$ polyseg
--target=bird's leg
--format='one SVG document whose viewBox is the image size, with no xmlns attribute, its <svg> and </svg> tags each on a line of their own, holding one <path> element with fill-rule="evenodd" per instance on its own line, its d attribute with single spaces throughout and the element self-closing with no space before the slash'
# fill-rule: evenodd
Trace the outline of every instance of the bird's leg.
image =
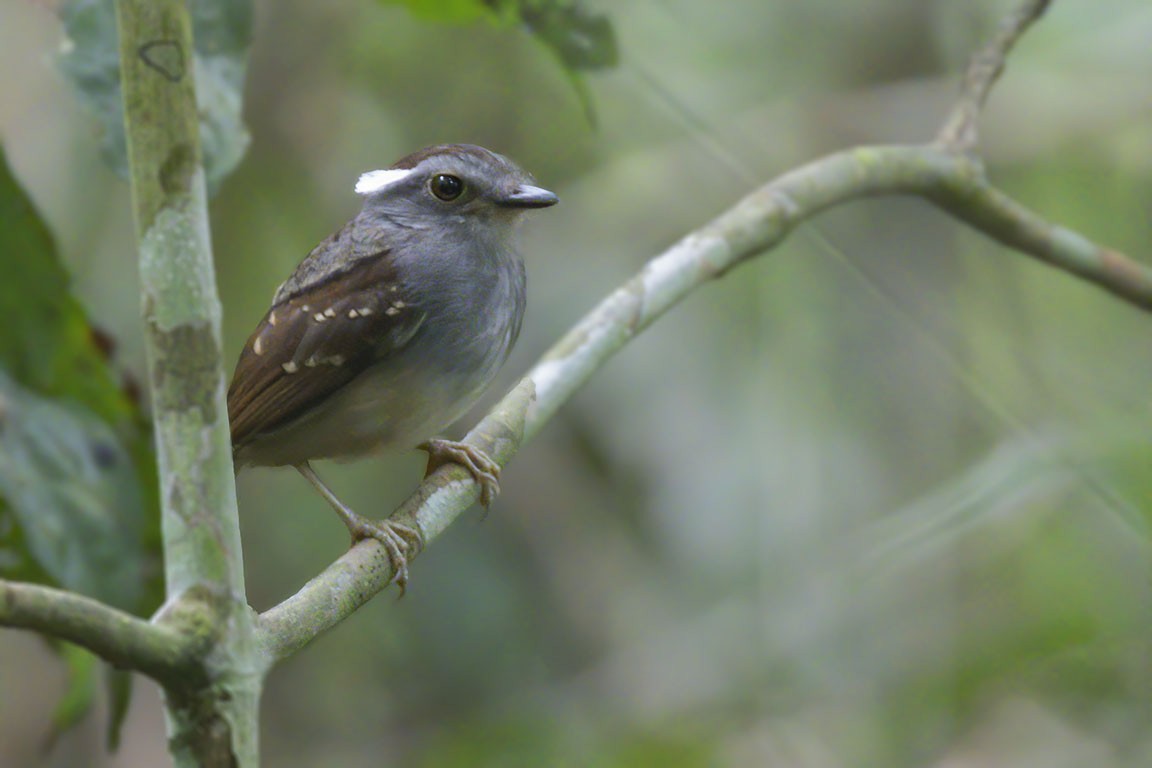
<svg viewBox="0 0 1152 768">
<path fill-rule="evenodd" d="M 344 523 L 352 537 L 354 543 L 366 538 L 372 538 L 380 542 L 385 549 L 393 572 L 393 577 L 403 597 L 408 580 L 408 555 L 410 551 L 413 556 L 423 548 L 423 537 L 417 529 L 389 520 L 372 520 L 356 513 L 341 502 L 313 470 L 309 462 L 303 462 L 295 467 L 319 492 L 332 507 Z"/>
<path fill-rule="evenodd" d="M 486 509 L 500 492 L 499 478 L 501 467 L 482 450 L 466 443 L 440 439 L 432 439 L 419 445 L 418 448 L 427 452 L 429 456 L 425 477 L 446 463 L 457 463 L 469 471 L 481 489 L 480 502 Z"/>
</svg>

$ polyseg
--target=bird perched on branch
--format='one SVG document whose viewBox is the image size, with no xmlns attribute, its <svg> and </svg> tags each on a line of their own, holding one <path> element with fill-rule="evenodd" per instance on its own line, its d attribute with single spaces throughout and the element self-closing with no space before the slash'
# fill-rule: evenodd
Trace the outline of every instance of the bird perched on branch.
<svg viewBox="0 0 1152 768">
<path fill-rule="evenodd" d="M 313 484 L 340 516 L 354 539 L 377 538 L 386 549 L 400 590 L 406 586 L 408 555 L 424 543 L 418 530 L 387 520 L 378 521 L 359 515 L 344 505 L 311 468 L 313 459 L 347 459 L 389 449 L 419 447 L 429 452 L 429 472 L 447 461 L 463 464 L 480 484 L 485 506 L 498 492 L 499 466 L 480 450 L 466 444 L 431 438 L 473 406 L 505 361 L 519 333 L 525 305 L 525 270 L 514 244 L 515 229 L 527 210 L 555 205 L 557 196 L 534 185 L 532 177 L 505 157 L 478 146 L 458 144 L 432 146 L 406 156 L 387 169 L 362 174 L 354 190 L 365 198 L 361 212 L 313 249 L 276 292 L 271 305 L 243 348 L 227 395 L 235 466 L 293 466 Z"/>
</svg>

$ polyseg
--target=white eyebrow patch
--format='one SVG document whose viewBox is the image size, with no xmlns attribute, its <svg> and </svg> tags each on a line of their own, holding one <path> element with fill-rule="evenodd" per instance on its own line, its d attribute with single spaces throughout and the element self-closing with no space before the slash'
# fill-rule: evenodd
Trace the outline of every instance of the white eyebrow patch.
<svg viewBox="0 0 1152 768">
<path fill-rule="evenodd" d="M 412 169 L 391 169 L 389 170 L 376 170 L 363 173 L 359 178 L 354 188 L 356 193 L 363 195 L 368 195 L 381 191 L 386 187 L 402 180 L 412 173 Z"/>
</svg>

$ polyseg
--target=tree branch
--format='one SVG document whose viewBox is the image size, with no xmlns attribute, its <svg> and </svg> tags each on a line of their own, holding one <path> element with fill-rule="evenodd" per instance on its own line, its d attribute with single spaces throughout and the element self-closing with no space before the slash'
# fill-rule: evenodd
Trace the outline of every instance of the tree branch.
<svg viewBox="0 0 1152 768">
<path fill-rule="evenodd" d="M 220 584 L 243 600 L 244 584 L 220 348 L 220 305 L 216 292 L 207 215 L 206 190 L 199 149 L 199 126 L 194 87 L 191 23 L 183 3 L 178 0 L 118 0 L 117 7 L 121 48 L 122 80 L 133 199 L 140 255 L 140 275 L 161 484 L 167 593 L 170 599 L 197 585 Z"/>
<path fill-rule="evenodd" d="M 1048 222 L 988 184 L 977 161 L 936 146 L 863 147 L 835 154 L 787 173 L 744 198 L 731 209 L 649 262 L 641 271 L 602 302 L 553 347 L 528 374 L 465 439 L 505 464 L 526 440 L 531 438 L 572 394 L 630 340 L 697 287 L 782 242 L 798 224 L 831 207 L 866 197 L 885 195 L 919 195 L 1004 244 L 1093 283 L 1144 310 L 1152 312 L 1152 269 Z M 292 597 L 262 615 L 257 625 L 261 646 L 272 662 L 285 658 L 346 617 L 387 584 L 391 575 L 386 555 L 374 541 L 361 542 Z M 478 489 L 463 468 L 447 466 L 432 476 L 392 516 L 400 522 L 418 526 L 429 542 L 477 498 Z"/>
<path fill-rule="evenodd" d="M 997 33 L 989 43 L 972 57 L 963 81 L 960 95 L 937 135 L 936 143 L 958 152 L 966 152 L 975 148 L 978 138 L 978 118 L 992 88 L 1002 73 L 1008 56 L 1015 44 L 1028 28 L 1042 16 L 1050 4 L 1050 0 L 1024 0 L 1001 21 Z"/>
<path fill-rule="evenodd" d="M 350 615 L 388 585 L 393 576 L 388 557 L 382 545 L 374 539 L 363 539 L 295 594 L 257 618 L 257 641 L 266 663 L 270 665 L 291 655 Z M 479 498 L 479 488 L 470 474 L 459 465 L 445 465 L 433 473 L 390 517 L 406 525 L 418 527 L 427 543 L 435 538 Z M 525 438 L 525 425 L 535 397 L 534 381 L 527 376 L 466 436 L 465 441 L 483 450 L 502 466 L 515 455 Z"/>
<path fill-rule="evenodd" d="M 28 629 L 84 647 L 116 667 L 143 673 L 164 684 L 182 678 L 196 675 L 199 667 L 196 650 L 197 636 L 171 627 L 155 625 L 83 595 L 40 585 L 0 580 L 0 626 Z"/>
<path fill-rule="evenodd" d="M 132 194 L 138 241 L 146 345 L 160 481 L 167 608 L 174 614 L 210 613 L 212 649 L 201 656 L 205 683 L 168 687 L 166 701 L 171 752 L 176 765 L 256 765 L 260 670 L 254 662 L 252 614 L 247 604 L 221 355 L 220 308 L 211 253 L 204 171 L 201 162 L 191 19 L 184 0 L 116 0 L 123 100 Z"/>
</svg>

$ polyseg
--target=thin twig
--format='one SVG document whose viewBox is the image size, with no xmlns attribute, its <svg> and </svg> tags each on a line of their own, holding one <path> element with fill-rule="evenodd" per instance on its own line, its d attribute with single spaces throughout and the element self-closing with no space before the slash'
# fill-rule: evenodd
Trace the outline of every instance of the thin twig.
<svg viewBox="0 0 1152 768">
<path fill-rule="evenodd" d="M 1007 57 L 1018 40 L 1029 27 L 1040 18 L 1050 4 L 1050 0 L 1024 0 L 1002 20 L 994 37 L 985 47 L 972 56 L 964 78 L 960 95 L 936 137 L 937 144 L 958 152 L 969 152 L 976 146 L 978 139 L 978 119 L 990 92 L 1004 69 Z"/>
</svg>

